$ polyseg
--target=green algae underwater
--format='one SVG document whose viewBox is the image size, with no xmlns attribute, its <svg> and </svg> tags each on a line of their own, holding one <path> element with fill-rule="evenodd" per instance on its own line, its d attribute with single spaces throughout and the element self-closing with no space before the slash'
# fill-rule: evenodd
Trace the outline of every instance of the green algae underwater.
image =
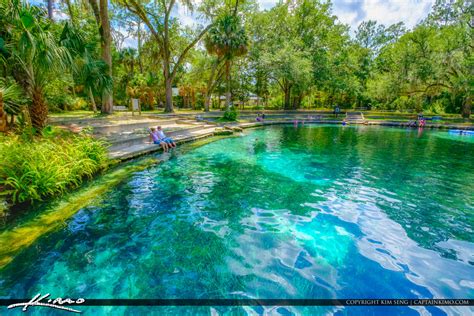
<svg viewBox="0 0 474 316">
<path fill-rule="evenodd" d="M 473 187 L 474 145 L 468 138 L 448 135 L 444 132 L 364 126 L 310 125 L 299 127 L 285 125 L 267 127 L 246 132 L 244 136 L 211 141 L 202 146 L 181 146 L 166 162 L 134 172 L 79 210 L 60 226 L 17 254 L 11 263 L 0 270 L 0 298 L 30 297 L 36 293 L 49 293 L 53 296 L 95 298 L 286 298 L 464 298 L 474 296 Z M 358 315 L 381 313 L 429 314 L 440 315 L 469 313 L 471 307 L 421 307 L 416 310 L 398 307 L 387 310 L 374 307 L 342 310 L 327 306 L 311 311 L 298 307 L 212 307 L 217 313 L 252 314 L 343 314 L 348 311 Z M 105 308 L 86 307 L 83 311 L 97 314 L 210 314 L 210 308 L 169 308 L 164 311 L 154 307 L 112 306 Z"/>
<path fill-rule="evenodd" d="M 152 157 L 146 156 L 112 167 L 119 162 L 111 161 L 112 168 L 105 171 L 105 173 L 86 183 L 80 188 L 46 203 L 41 203 L 39 207 L 40 210 L 36 210 L 34 205 L 30 207 L 33 214 L 28 214 L 28 210 L 19 218 L 15 218 L 14 221 L 19 220 L 19 223 L 8 223 L 4 229 L 0 234 L 0 269 L 9 264 L 20 251 L 30 246 L 42 236 L 66 225 L 66 221 L 78 211 L 86 206 L 93 201 L 97 204 L 100 200 L 102 195 L 123 181 L 130 177 L 133 173 L 141 171 L 161 163 L 165 160 L 163 157 Z M 195 148 L 225 138 L 220 136 L 202 139 L 194 142 L 186 143 L 180 152 L 184 153 Z"/>
</svg>

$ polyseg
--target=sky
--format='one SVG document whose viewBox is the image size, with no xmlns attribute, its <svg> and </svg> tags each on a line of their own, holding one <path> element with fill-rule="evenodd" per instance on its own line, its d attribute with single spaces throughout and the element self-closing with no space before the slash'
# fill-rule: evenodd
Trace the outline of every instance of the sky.
<svg viewBox="0 0 474 316">
<path fill-rule="evenodd" d="M 411 28 L 427 16 L 435 0 L 333 0 L 333 13 L 338 17 L 340 21 L 351 26 L 351 33 L 355 31 L 360 23 L 365 20 L 375 20 L 379 23 L 388 26 L 400 22 L 404 22 L 407 27 Z M 266 5 L 272 5 L 273 0 L 258 0 Z"/>
<path fill-rule="evenodd" d="M 407 27 L 411 28 L 427 16 L 435 0 L 332 0 L 333 6 L 333 14 L 337 16 L 341 22 L 350 25 L 352 33 L 363 20 L 375 20 L 379 23 L 383 24 L 387 26 L 402 21 Z M 177 15 L 184 25 L 193 25 L 193 17 L 183 8 L 178 6 L 177 11 Z M 265 9 L 269 9 L 276 5 L 279 0 L 257 0 L 261 10 Z"/>
<path fill-rule="evenodd" d="M 337 16 L 340 22 L 349 25 L 351 29 L 350 34 L 354 35 L 359 24 L 363 21 L 370 20 L 374 20 L 386 26 L 400 22 L 404 22 L 407 28 L 411 28 L 427 16 L 435 0 L 331 0 L 333 10 L 333 14 Z M 174 15 L 178 17 L 182 24 L 190 26 L 194 25 L 196 21 L 188 10 L 178 4 L 175 10 Z M 276 5 L 279 0 L 256 0 L 261 10 L 269 9 Z"/>
<path fill-rule="evenodd" d="M 427 16 L 435 0 L 331 0 L 333 4 L 333 14 L 337 16 L 341 23 L 348 24 L 351 28 L 350 34 L 353 35 L 359 24 L 363 21 L 370 20 L 374 20 L 381 24 L 388 26 L 400 22 L 404 22 L 407 27 L 411 28 Z M 196 22 L 195 17 L 184 7 L 179 4 L 174 9 L 173 15 L 179 18 L 182 24 L 189 26 L 193 26 Z M 259 4 L 260 10 L 269 9 L 276 5 L 279 0 L 256 0 Z M 129 38 L 124 41 L 124 46 L 136 47 L 136 39 Z M 36 2 L 39 0 L 30 0 L 30 2 Z"/>
</svg>

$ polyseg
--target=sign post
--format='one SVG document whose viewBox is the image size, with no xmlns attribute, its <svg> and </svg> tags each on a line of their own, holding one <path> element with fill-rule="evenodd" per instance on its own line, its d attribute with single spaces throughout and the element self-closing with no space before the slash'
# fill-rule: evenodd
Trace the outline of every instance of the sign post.
<svg viewBox="0 0 474 316">
<path fill-rule="evenodd" d="M 140 100 L 135 98 L 133 98 L 131 99 L 132 105 L 132 115 L 134 115 L 134 111 L 138 111 L 139 115 L 141 115 L 141 109 Z"/>
</svg>

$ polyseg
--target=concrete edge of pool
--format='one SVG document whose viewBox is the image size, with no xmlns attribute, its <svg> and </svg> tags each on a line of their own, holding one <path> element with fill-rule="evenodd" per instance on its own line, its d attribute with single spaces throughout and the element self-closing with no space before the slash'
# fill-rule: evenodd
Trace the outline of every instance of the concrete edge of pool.
<svg viewBox="0 0 474 316">
<path fill-rule="evenodd" d="M 232 123 L 217 125 L 211 131 L 207 130 L 203 133 L 199 133 L 178 139 L 175 140 L 177 144 L 182 144 L 191 142 L 205 138 L 216 136 L 218 129 L 231 129 L 235 127 L 243 129 L 257 128 L 266 126 L 277 125 L 283 125 L 294 124 L 294 119 L 286 120 L 255 122 Z M 126 161 L 152 153 L 163 150 L 161 147 L 153 144 L 145 144 L 137 150 L 126 150 L 120 155 L 110 158 L 118 163 Z M 379 121 L 372 121 L 366 120 L 366 122 L 351 122 L 350 125 L 375 126 L 381 126 L 407 128 L 414 128 L 409 126 L 407 122 Z M 428 124 L 423 128 L 428 129 L 435 129 L 446 130 L 451 129 L 470 130 L 474 130 L 474 126 L 452 125 L 432 124 Z M 341 121 L 331 120 L 311 120 L 296 120 L 300 123 L 309 124 L 322 124 L 341 125 Z"/>
</svg>

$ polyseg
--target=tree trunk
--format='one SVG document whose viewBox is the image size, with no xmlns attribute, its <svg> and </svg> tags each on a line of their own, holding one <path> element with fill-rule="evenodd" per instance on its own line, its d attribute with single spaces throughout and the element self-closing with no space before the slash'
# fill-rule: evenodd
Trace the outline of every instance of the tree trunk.
<svg viewBox="0 0 474 316">
<path fill-rule="evenodd" d="M 65 0 L 65 1 L 69 15 L 70 15 L 70 20 L 72 25 L 75 26 L 76 26 L 76 22 L 72 6 L 71 0 Z"/>
<path fill-rule="evenodd" d="M 40 88 L 34 88 L 32 95 L 32 105 L 30 108 L 30 114 L 32 126 L 39 131 L 43 129 L 46 125 L 48 113 L 48 109 L 44 99 L 43 93 Z"/>
<path fill-rule="evenodd" d="M 0 132 L 5 132 L 7 129 L 7 115 L 4 110 L 3 105 L 3 95 L 1 91 L 0 94 Z"/>
<path fill-rule="evenodd" d="M 210 108 L 211 97 L 210 93 L 206 93 L 205 96 L 205 103 L 204 110 L 205 112 L 209 112 Z"/>
<path fill-rule="evenodd" d="M 211 102 L 211 96 L 214 89 L 220 77 L 220 70 L 218 70 L 219 65 L 221 61 L 220 59 L 217 59 L 213 65 L 211 70 L 211 74 L 207 82 L 207 84 L 205 96 L 205 112 L 209 112 L 209 110 Z"/>
<path fill-rule="evenodd" d="M 142 47 L 141 40 L 141 23 L 142 22 L 138 21 L 137 33 L 137 37 L 138 45 L 137 44 L 138 50 L 138 60 L 140 72 L 142 75 L 143 71 L 143 64 L 141 58 L 141 50 L 142 52 L 141 45 Z"/>
<path fill-rule="evenodd" d="M 291 95 L 291 86 L 289 85 L 285 87 L 284 92 L 284 109 L 287 110 L 291 109 L 290 99 Z"/>
<path fill-rule="evenodd" d="M 226 72 L 226 111 L 229 110 L 231 102 L 231 90 L 230 88 L 231 84 L 230 79 L 231 81 L 230 74 L 230 60 L 227 59 L 225 62 Z"/>
<path fill-rule="evenodd" d="M 88 90 L 88 94 L 91 101 L 92 108 L 94 112 L 95 115 L 97 113 L 97 109 L 94 97 L 92 91 L 91 87 L 89 87 Z"/>
<path fill-rule="evenodd" d="M 47 9 L 48 17 L 52 22 L 53 18 L 53 0 L 47 0 Z"/>
<path fill-rule="evenodd" d="M 298 95 L 293 98 L 293 109 L 295 110 L 299 108 L 301 104 L 302 98 L 303 97 L 302 94 L 300 94 Z"/>
<path fill-rule="evenodd" d="M 165 112 L 170 113 L 174 112 L 173 106 L 172 89 L 172 80 L 170 79 L 166 79 L 165 82 L 165 93 L 166 97 L 165 108 Z"/>
<path fill-rule="evenodd" d="M 466 119 L 469 119 L 471 114 L 472 101 L 472 97 L 471 96 L 467 96 L 463 103 L 462 112 L 462 117 Z"/>
<path fill-rule="evenodd" d="M 108 11 L 108 0 L 100 0 L 100 17 L 102 33 L 101 48 L 102 53 L 102 57 L 109 67 L 108 73 L 112 78 L 112 65 L 111 44 L 112 40 L 109 20 Z M 113 112 L 113 89 L 110 91 L 105 91 L 103 94 L 101 113 L 109 114 Z"/>
</svg>

